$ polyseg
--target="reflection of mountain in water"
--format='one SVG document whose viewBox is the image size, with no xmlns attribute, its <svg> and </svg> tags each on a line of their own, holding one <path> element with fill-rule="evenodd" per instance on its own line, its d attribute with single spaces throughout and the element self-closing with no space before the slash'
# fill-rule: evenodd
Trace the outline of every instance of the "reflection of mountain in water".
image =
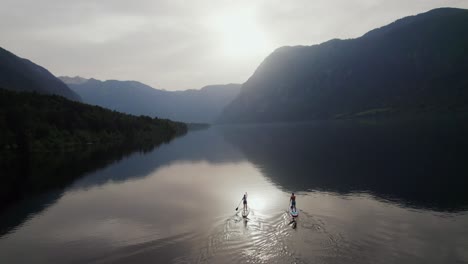
<svg viewBox="0 0 468 264">
<path fill-rule="evenodd" d="M 468 155 L 468 127 L 454 123 L 407 125 L 365 125 L 342 121 L 338 122 L 317 122 L 313 123 L 227 126 L 216 127 L 206 130 L 195 131 L 159 147 L 152 152 L 150 147 L 144 154 L 138 153 L 129 154 L 131 150 L 110 150 L 94 153 L 81 153 L 77 156 L 68 153 L 62 157 L 42 157 L 41 162 L 32 163 L 30 168 L 23 168 L 31 181 L 41 183 L 42 176 L 48 174 L 52 182 L 42 182 L 46 186 L 54 186 L 54 190 L 30 199 L 26 199 L 0 213 L 0 237 L 25 221 L 29 216 L 40 212 L 56 202 L 62 196 L 65 187 L 78 177 L 69 189 L 90 188 L 110 182 L 120 182 L 142 178 L 159 168 L 178 162 L 190 162 L 205 161 L 211 163 L 240 162 L 246 158 L 262 170 L 264 174 L 280 187 L 288 191 L 304 191 L 314 189 L 344 193 L 364 191 L 385 199 L 397 200 L 407 205 L 445 211 L 460 210 L 468 206 L 468 193 L 465 189 L 467 185 L 468 165 L 464 160 Z M 17 185 L 27 190 L 33 185 Z"/>
<path fill-rule="evenodd" d="M 213 128 L 206 130 L 200 130 L 191 132 L 185 136 L 175 139 L 169 143 L 171 144 L 163 145 L 154 151 L 142 155 L 134 154 L 123 162 L 116 164 L 105 169 L 81 179 L 74 184 L 73 187 L 90 187 L 103 184 L 110 181 L 119 182 L 145 177 L 153 171 L 163 166 L 167 166 L 175 162 L 188 162 L 205 161 L 211 163 L 238 162 L 244 159 L 242 155 L 228 144 L 225 141 Z"/>
<path fill-rule="evenodd" d="M 130 145 L 128 146 L 104 147 L 90 150 L 84 149 L 80 151 L 56 153 L 28 153 L 2 161 L 0 165 L 0 169 L 4 175 L 5 184 L 7 192 L 2 193 L 2 198 L 6 197 L 11 200 L 1 204 L 0 211 L 0 236 L 8 231 L 30 215 L 40 212 L 52 204 L 61 197 L 65 188 L 76 179 L 88 173 L 110 165 L 123 159 L 139 148 Z M 147 146 L 147 148 L 138 150 L 145 152 L 151 150 L 156 146 Z M 18 201 L 11 205 L 11 201 Z"/>
<path fill-rule="evenodd" d="M 468 164 L 465 159 L 468 155 L 468 127 L 459 122 L 449 122 L 434 124 L 360 124 L 342 121 L 340 122 L 324 122 L 293 124 L 230 126 L 223 129 L 225 138 L 234 145 L 241 149 L 249 160 L 262 169 L 265 175 L 282 188 L 288 191 L 301 191 L 317 189 L 342 193 L 357 192 L 369 192 L 384 199 L 397 200 L 407 205 L 445 211 L 460 210 L 468 205 L 468 192 L 466 192 L 468 169 Z"/>
<path fill-rule="evenodd" d="M 129 154 L 136 149 L 131 147 L 127 148 L 105 149 L 101 151 L 89 152 L 66 153 L 62 155 L 55 154 L 50 156 L 31 157 L 7 164 L 1 164 L 2 171 L 14 178 L 22 178 L 22 181 L 14 185 L 22 191 L 17 193 L 38 193 L 38 195 L 21 201 L 0 212 L 0 236 L 8 232 L 20 224 L 31 215 L 38 213 L 55 203 L 62 195 L 66 188 L 73 180 L 78 178 L 70 188 L 89 188 L 109 182 L 121 182 L 141 178 L 160 167 L 181 161 L 205 161 L 213 163 L 230 162 L 236 162 L 243 159 L 241 155 L 230 147 L 214 130 L 202 130 L 191 132 L 183 137 L 175 139 L 169 144 L 161 145 L 155 150 L 150 146 L 138 153 Z M 50 191 L 40 194 L 45 189 Z"/>
</svg>

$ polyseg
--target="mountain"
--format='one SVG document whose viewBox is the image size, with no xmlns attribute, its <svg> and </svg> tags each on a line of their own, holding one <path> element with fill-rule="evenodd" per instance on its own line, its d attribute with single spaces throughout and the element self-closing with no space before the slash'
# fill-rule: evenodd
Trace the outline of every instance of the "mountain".
<svg viewBox="0 0 468 264">
<path fill-rule="evenodd" d="M 294 121 L 318 119 L 347 118 L 366 116 L 381 116 L 438 113 L 468 112 L 468 10 L 448 8 L 441 8 L 414 16 L 404 18 L 381 28 L 373 30 L 359 38 L 343 40 L 335 39 L 318 45 L 308 46 L 282 47 L 276 50 L 266 58 L 242 87 L 239 95 L 224 111 L 218 122 L 253 122 Z"/>
<path fill-rule="evenodd" d="M 50 94 L 59 95 L 71 100 L 77 101 L 81 101 L 81 98 L 61 81 L 44 68 L 26 59 L 21 58 L 2 48 L 0 48 L 0 87 L 10 90 L 17 91 L 26 91 L 35 92 L 43 94 Z"/>
<path fill-rule="evenodd" d="M 84 79 L 80 77 L 59 77 L 73 90 L 81 96 L 84 102 L 131 114 L 155 116 L 185 122 L 212 123 L 220 114 L 224 107 L 228 104 L 238 95 L 240 88 L 240 84 L 212 85 L 204 87 L 199 90 L 174 91 L 170 91 L 155 89 L 142 83 L 134 81 L 122 81 L 112 80 L 102 81 L 94 79 Z"/>
<path fill-rule="evenodd" d="M 80 84 L 84 83 L 88 81 L 88 79 L 80 77 L 81 76 L 70 77 L 66 76 L 62 76 L 57 78 L 61 79 L 64 83 L 69 84 Z"/>
</svg>

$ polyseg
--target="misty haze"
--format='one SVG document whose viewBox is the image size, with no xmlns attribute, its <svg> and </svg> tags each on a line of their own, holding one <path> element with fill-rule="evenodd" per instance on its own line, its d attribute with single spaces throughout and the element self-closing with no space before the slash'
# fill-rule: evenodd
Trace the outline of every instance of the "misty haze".
<svg viewBox="0 0 468 264">
<path fill-rule="evenodd" d="M 0 0 L 0 177 L 0 263 L 426 263 L 468 263 L 468 2 L 460 0 L 402 1 L 328 0 L 306 1 L 171 1 L 167 0 L 113 1 Z"/>
</svg>

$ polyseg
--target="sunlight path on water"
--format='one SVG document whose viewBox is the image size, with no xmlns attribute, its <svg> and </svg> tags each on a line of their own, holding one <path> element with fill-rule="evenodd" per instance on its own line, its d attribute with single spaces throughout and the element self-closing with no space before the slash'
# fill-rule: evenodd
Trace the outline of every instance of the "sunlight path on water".
<svg viewBox="0 0 468 264">
<path fill-rule="evenodd" d="M 316 153 L 317 140 L 307 145 L 308 135 L 317 127 L 296 129 L 280 126 L 285 131 L 302 131 L 307 137 L 296 136 L 298 142 L 291 151 L 288 144 L 269 147 L 273 142 L 280 142 L 284 135 L 267 139 L 264 128 L 253 129 L 255 133 L 238 130 L 220 131 L 213 129 L 193 132 L 149 153 L 136 153 L 109 166 L 86 175 L 58 195 L 54 193 L 43 210 L 37 210 L 0 238 L 0 263 L 402 263 L 468 263 L 468 214 L 466 210 L 452 211 L 436 210 L 422 206 L 412 207 L 407 205 L 426 200 L 426 193 L 416 193 L 412 196 L 393 191 L 393 197 L 407 198 L 406 203 L 395 199 L 384 199 L 389 192 L 383 192 L 375 177 L 360 177 L 363 173 L 346 177 L 347 170 L 334 170 L 339 166 L 322 161 L 311 163 L 312 159 L 323 156 L 323 152 Z M 294 223 L 288 211 L 290 192 L 296 192 L 299 216 Z M 361 164 L 361 156 L 348 155 L 340 161 L 352 169 L 356 163 Z M 241 198 L 247 191 L 250 214 L 244 219 L 240 213 L 242 209 Z M 401 185 L 405 178 L 390 178 L 385 183 Z M 358 179 L 361 187 L 357 192 L 352 187 Z M 274 127 L 268 126 L 269 136 L 274 136 Z M 229 145 L 223 136 L 230 137 L 234 145 Z M 19 203 L 17 211 L 28 210 Z M 460 205 L 466 202 L 459 199 Z M 262 139 L 266 145 L 260 145 Z"/>
<path fill-rule="evenodd" d="M 144 250 L 138 246 L 157 241 L 171 243 L 186 242 L 197 235 L 205 233 L 220 216 L 234 215 L 236 206 L 245 191 L 249 192 L 249 205 L 253 211 L 264 209 L 268 200 L 274 203 L 277 190 L 248 162 L 213 164 L 202 162 L 178 162 L 157 169 L 144 178 L 123 182 L 109 182 L 103 185 L 84 188 L 73 188 L 68 191 L 53 205 L 24 224 L 22 228 L 9 237 L 10 245 L 20 244 L 24 247 L 38 250 L 35 262 L 57 261 L 61 259 L 105 260 L 112 255 L 122 255 L 121 251 L 129 251 L 122 260 L 149 250 L 156 250 L 155 246 Z M 33 233 L 44 241 L 40 246 L 27 238 Z M 63 251 L 50 254 L 58 245 L 69 245 Z M 7 254 L 13 255 L 22 248 L 4 245 L 12 251 Z M 85 247 L 88 257 L 72 249 Z M 178 240 L 181 235 L 186 239 Z M 24 258 L 18 253 L 19 260 Z M 40 253 L 48 252 L 47 256 Z M 112 261 L 118 261 L 112 256 Z M 254 217 L 253 212 L 249 217 Z M 137 246 L 131 250 L 131 246 Z"/>
<path fill-rule="evenodd" d="M 118 182 L 87 188 L 72 188 L 55 204 L 25 223 L 21 229 L 0 240 L 0 245 L 3 250 L 0 258 L 13 257 L 14 263 L 29 262 L 29 256 L 20 254 L 21 248 L 34 252 L 35 263 L 61 262 L 118 263 L 143 263 L 152 259 L 165 260 L 176 263 L 316 263 L 338 263 L 342 262 L 378 263 L 380 253 L 396 252 L 387 262 L 398 259 L 418 260 L 420 252 L 431 250 L 440 253 L 436 248 L 429 249 L 422 242 L 436 235 L 451 248 L 459 248 L 466 244 L 465 240 L 446 240 L 463 225 L 462 219 L 468 220 L 465 214 L 461 219 L 442 218 L 436 214 L 429 216 L 417 210 L 411 210 L 379 201 L 366 194 L 337 195 L 333 193 L 308 191 L 297 193 L 299 216 L 296 223 L 292 223 L 288 212 L 289 194 L 279 189 L 248 162 L 213 164 L 202 162 L 178 162 L 157 169 L 144 178 L 123 182 Z M 234 210 L 246 190 L 249 195 L 250 214 L 244 218 Z M 33 234 L 44 242 L 38 244 L 29 238 Z M 417 231 L 418 236 L 408 237 L 408 233 Z M 466 258 L 461 248 L 460 259 Z M 434 223 L 442 223 L 438 228 Z"/>
</svg>

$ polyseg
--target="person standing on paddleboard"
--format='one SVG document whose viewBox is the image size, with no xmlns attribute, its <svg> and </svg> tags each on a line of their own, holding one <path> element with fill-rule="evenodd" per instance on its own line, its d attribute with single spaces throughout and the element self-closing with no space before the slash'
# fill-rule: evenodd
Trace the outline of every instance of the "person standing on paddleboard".
<svg viewBox="0 0 468 264">
<path fill-rule="evenodd" d="M 292 208 L 295 212 L 296 210 L 296 196 L 294 194 L 293 192 L 290 198 L 291 206 L 291 210 Z"/>
<path fill-rule="evenodd" d="M 246 192 L 243 197 L 242 199 L 243 201 L 243 209 L 246 210 L 247 210 L 247 192 Z"/>
</svg>

